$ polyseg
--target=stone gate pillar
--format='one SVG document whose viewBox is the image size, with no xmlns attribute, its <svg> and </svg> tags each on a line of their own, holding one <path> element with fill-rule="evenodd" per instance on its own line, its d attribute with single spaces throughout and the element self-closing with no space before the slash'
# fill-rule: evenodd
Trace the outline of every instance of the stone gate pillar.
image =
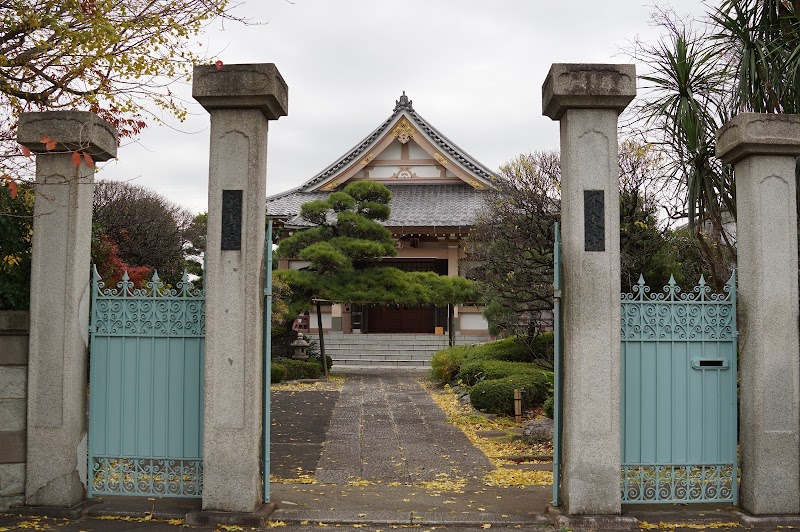
<svg viewBox="0 0 800 532">
<path fill-rule="evenodd" d="M 561 186 L 562 221 L 564 350 L 562 495 L 566 512 L 572 515 L 621 513 L 620 480 L 620 305 L 619 180 L 617 118 L 636 94 L 636 78 L 634 65 L 553 64 L 542 88 L 543 114 L 560 122 L 562 179 Z"/>
<path fill-rule="evenodd" d="M 756 515 L 800 513 L 800 385 L 800 357 L 798 341 L 798 280 L 795 157 L 800 155 L 800 115 L 744 113 L 733 118 L 717 132 L 716 156 L 735 167 L 737 207 L 738 300 L 741 319 L 739 325 L 740 391 L 741 508 Z"/>
<path fill-rule="evenodd" d="M 287 115 L 288 88 L 274 64 L 233 65 L 195 67 L 192 95 L 211 114 L 211 136 L 209 174 L 209 205 L 205 279 L 206 297 L 206 338 L 204 400 L 204 471 L 203 510 L 253 512 L 261 502 L 261 480 L 260 476 L 262 400 L 262 331 L 267 141 L 268 121 Z"/>
<path fill-rule="evenodd" d="M 89 311 L 90 254 L 94 169 L 87 166 L 82 155 L 75 165 L 72 158 L 76 151 L 88 153 L 94 161 L 104 161 L 117 156 L 117 131 L 113 126 L 89 112 L 73 111 L 22 113 L 18 125 L 18 142 L 36 154 L 36 173 L 32 254 L 28 383 L 26 505 L 70 507 L 85 498 L 86 468 L 86 436 L 87 358 Z M 47 146 L 49 139 L 56 144 Z"/>
</svg>

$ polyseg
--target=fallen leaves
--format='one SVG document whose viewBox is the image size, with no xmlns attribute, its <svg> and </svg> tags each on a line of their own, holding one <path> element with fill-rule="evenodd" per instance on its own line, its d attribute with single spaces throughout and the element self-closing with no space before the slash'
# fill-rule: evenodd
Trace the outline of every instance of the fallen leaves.
<svg viewBox="0 0 800 532">
<path fill-rule="evenodd" d="M 509 428 L 509 421 L 504 419 L 491 420 L 474 413 L 471 408 L 461 404 L 453 391 L 448 386 L 443 390 L 434 388 L 429 381 L 421 380 L 422 385 L 448 417 L 448 421 L 459 428 L 468 438 L 475 447 L 481 450 L 497 469 L 484 476 L 483 480 L 486 485 L 504 487 L 514 486 L 519 487 L 535 485 L 552 485 L 553 472 L 507 469 L 502 466 L 511 463 L 506 457 L 526 454 L 533 455 L 552 454 L 552 447 L 527 445 L 520 440 L 508 441 L 498 441 L 478 436 L 478 431 L 491 430 L 503 430 Z"/>
<path fill-rule="evenodd" d="M 549 471 L 537 471 L 509 469 L 500 467 L 484 476 L 484 482 L 489 486 L 519 486 L 542 485 L 551 485 L 553 481 L 553 473 Z"/>
<path fill-rule="evenodd" d="M 672 523 L 660 522 L 656 524 L 649 523 L 645 521 L 639 521 L 639 528 L 643 530 L 656 530 L 673 531 L 676 529 L 690 529 L 701 530 L 727 528 L 738 528 L 743 526 L 740 523 L 736 522 L 724 522 L 720 521 L 705 523 Z"/>
<path fill-rule="evenodd" d="M 330 374 L 327 381 L 321 380 L 313 382 L 301 382 L 293 381 L 271 384 L 271 390 L 282 391 L 341 391 L 342 386 L 346 378 L 346 375 L 340 374 Z"/>
<path fill-rule="evenodd" d="M 288 478 L 283 478 L 272 475 L 270 475 L 270 482 L 283 483 L 308 484 L 315 484 L 316 482 L 313 475 L 307 474 L 301 474 L 296 477 Z"/>
</svg>

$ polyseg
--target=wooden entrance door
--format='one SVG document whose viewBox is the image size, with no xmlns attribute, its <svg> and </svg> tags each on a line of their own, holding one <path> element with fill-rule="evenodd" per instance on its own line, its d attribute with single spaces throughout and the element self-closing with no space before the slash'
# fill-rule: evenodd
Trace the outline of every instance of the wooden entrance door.
<svg viewBox="0 0 800 532">
<path fill-rule="evenodd" d="M 426 307 L 418 307 L 370 305 L 368 312 L 368 325 L 370 333 L 419 333 L 430 334 L 434 332 L 436 323 L 436 308 L 432 306 Z"/>
</svg>

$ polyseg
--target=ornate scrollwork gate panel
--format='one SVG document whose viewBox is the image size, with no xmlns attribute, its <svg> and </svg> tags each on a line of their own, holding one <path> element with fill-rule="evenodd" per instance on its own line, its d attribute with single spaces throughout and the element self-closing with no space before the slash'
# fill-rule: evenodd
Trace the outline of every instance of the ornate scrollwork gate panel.
<svg viewBox="0 0 800 532">
<path fill-rule="evenodd" d="M 106 288 L 95 269 L 93 273 L 89 405 L 89 496 L 118 495 L 200 497 L 202 493 L 203 368 L 205 323 L 205 300 L 203 291 L 193 288 L 186 272 L 176 289 L 167 288 L 156 273 L 143 288 L 135 288 L 126 271 L 116 290 Z"/>
<path fill-rule="evenodd" d="M 624 503 L 737 502 L 737 432 L 736 347 L 738 334 L 736 324 L 736 288 L 734 274 L 725 287 L 725 294 L 712 293 L 702 277 L 692 293 L 682 293 L 672 277 L 662 293 L 651 294 L 642 277 L 631 293 L 622 294 L 622 389 L 621 438 L 622 456 L 621 495 Z"/>
</svg>

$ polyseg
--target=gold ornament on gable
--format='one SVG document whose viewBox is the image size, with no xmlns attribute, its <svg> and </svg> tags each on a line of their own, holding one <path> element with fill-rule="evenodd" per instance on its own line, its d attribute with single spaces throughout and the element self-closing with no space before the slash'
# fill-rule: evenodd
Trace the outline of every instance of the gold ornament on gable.
<svg viewBox="0 0 800 532">
<path fill-rule="evenodd" d="M 469 184 L 475 189 L 481 190 L 483 189 L 487 189 L 488 185 L 485 184 L 474 178 L 470 179 Z"/>
<path fill-rule="evenodd" d="M 334 179 L 334 180 L 330 181 L 320 188 L 322 190 L 326 190 L 326 191 L 335 189 L 338 185 L 338 180 Z"/>
<path fill-rule="evenodd" d="M 447 166 L 449 161 L 441 154 L 437 152 L 434 155 L 434 159 L 442 165 Z"/>
<path fill-rule="evenodd" d="M 411 139 L 412 139 L 416 131 L 412 125 L 404 117 L 396 126 L 393 131 L 393 135 L 400 143 L 405 144 Z"/>
<path fill-rule="evenodd" d="M 371 153 L 370 153 L 361 161 L 361 165 L 365 165 L 369 164 L 373 159 L 374 161 L 375 155 Z"/>
</svg>

